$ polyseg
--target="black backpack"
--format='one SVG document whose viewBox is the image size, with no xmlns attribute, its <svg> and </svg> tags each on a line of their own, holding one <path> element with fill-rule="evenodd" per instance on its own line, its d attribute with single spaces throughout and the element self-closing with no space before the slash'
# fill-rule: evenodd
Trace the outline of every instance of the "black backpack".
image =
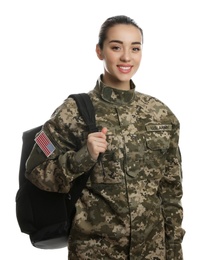
<svg viewBox="0 0 208 260">
<path fill-rule="evenodd" d="M 47 249 L 52 249 L 61 248 L 67 246 L 68 235 L 69 235 L 71 225 L 75 212 L 75 204 L 77 200 L 81 195 L 82 190 L 85 186 L 88 178 L 93 168 L 74 180 L 71 190 L 68 194 L 64 194 L 60 193 L 43 191 L 38 188 L 25 178 L 25 164 L 35 142 L 34 139 L 36 134 L 41 130 L 42 126 L 40 126 L 24 132 L 22 137 L 23 141 L 20 164 L 19 175 L 19 188 L 16 195 L 16 216 L 21 232 L 28 234 L 32 245 L 38 248 Z M 97 131 L 95 120 L 94 108 L 88 95 L 84 93 L 82 94 L 78 94 L 70 95 L 70 97 L 74 98 L 77 104 L 79 112 L 88 127 L 89 132 L 93 132 Z"/>
</svg>

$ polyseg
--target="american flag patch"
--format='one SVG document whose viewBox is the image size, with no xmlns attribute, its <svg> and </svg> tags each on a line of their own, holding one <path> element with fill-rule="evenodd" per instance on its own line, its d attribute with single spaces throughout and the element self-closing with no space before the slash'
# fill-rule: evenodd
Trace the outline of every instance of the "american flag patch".
<svg viewBox="0 0 208 260">
<path fill-rule="evenodd" d="M 44 132 L 45 131 L 41 131 L 35 139 L 35 141 L 37 144 L 47 157 L 48 157 L 52 154 L 55 149 L 55 147 L 47 136 Z"/>
</svg>

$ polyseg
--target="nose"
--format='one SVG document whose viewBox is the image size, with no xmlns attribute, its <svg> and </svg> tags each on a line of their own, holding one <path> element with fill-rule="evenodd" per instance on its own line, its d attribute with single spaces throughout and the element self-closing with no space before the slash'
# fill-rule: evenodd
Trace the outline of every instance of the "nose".
<svg viewBox="0 0 208 260">
<path fill-rule="evenodd" d="M 121 61 L 129 62 L 131 59 L 131 55 L 129 51 L 130 50 L 123 50 L 121 57 L 120 56 Z"/>
</svg>

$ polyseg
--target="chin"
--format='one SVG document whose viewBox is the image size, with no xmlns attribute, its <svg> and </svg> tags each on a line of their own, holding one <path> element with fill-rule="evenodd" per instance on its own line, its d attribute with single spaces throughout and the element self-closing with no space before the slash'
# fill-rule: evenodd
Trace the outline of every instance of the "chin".
<svg viewBox="0 0 208 260">
<path fill-rule="evenodd" d="M 122 75 L 117 78 L 119 80 L 117 81 L 125 82 L 129 82 L 131 80 L 132 76 L 133 75 L 127 74 L 123 75 Z"/>
</svg>

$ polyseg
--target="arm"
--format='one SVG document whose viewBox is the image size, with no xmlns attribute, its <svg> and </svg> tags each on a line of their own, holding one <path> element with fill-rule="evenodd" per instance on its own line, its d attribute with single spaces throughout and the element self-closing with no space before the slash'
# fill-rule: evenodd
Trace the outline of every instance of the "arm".
<svg viewBox="0 0 208 260">
<path fill-rule="evenodd" d="M 43 126 L 44 133 L 45 133 L 55 147 L 54 152 L 47 158 L 36 143 L 26 163 L 26 177 L 34 184 L 41 189 L 49 191 L 68 192 L 70 188 L 70 185 L 73 179 L 84 173 L 86 171 L 90 169 L 95 162 L 91 157 L 87 149 L 86 142 L 86 135 L 82 134 L 86 132 L 85 124 L 79 114 L 75 101 L 70 98 L 65 101 L 54 113 L 51 118 Z"/>
<path fill-rule="evenodd" d="M 88 151 L 86 144 L 78 150 L 74 147 L 66 145 L 64 148 L 66 150 L 65 152 L 53 141 L 55 147 L 55 151 L 47 158 L 45 155 L 40 149 L 36 143 L 27 161 L 26 166 L 26 177 L 35 185 L 41 189 L 49 191 L 67 193 L 71 186 L 71 182 L 86 171 L 88 171 L 96 162 L 91 156 Z M 51 140 L 52 136 L 48 134 L 44 124 L 44 131 Z"/>
<path fill-rule="evenodd" d="M 165 224 L 166 240 L 166 247 L 167 253 L 166 260 L 182 260 L 183 258 L 181 245 L 183 237 L 185 233 L 181 226 L 183 218 L 183 209 L 181 203 L 183 193 L 182 186 L 182 179 L 181 158 L 180 151 L 178 146 L 179 134 L 179 125 L 173 127 L 173 129 L 170 146 L 167 157 L 166 164 L 166 170 L 163 179 L 161 180 L 159 192 L 162 200 L 163 211 Z"/>
<path fill-rule="evenodd" d="M 107 146 L 106 137 L 105 135 L 107 130 L 105 127 L 101 132 L 92 133 L 87 136 L 85 135 L 86 131 L 85 125 L 79 115 L 74 101 L 66 102 L 56 110 L 51 119 L 44 124 L 43 128 L 44 132 L 51 141 L 55 147 L 55 151 L 47 158 L 36 143 L 26 163 L 26 177 L 35 185 L 41 189 L 49 191 L 62 192 L 68 192 L 71 186 L 71 183 L 74 179 L 90 169 L 97 161 L 98 155 L 106 150 Z"/>
</svg>

